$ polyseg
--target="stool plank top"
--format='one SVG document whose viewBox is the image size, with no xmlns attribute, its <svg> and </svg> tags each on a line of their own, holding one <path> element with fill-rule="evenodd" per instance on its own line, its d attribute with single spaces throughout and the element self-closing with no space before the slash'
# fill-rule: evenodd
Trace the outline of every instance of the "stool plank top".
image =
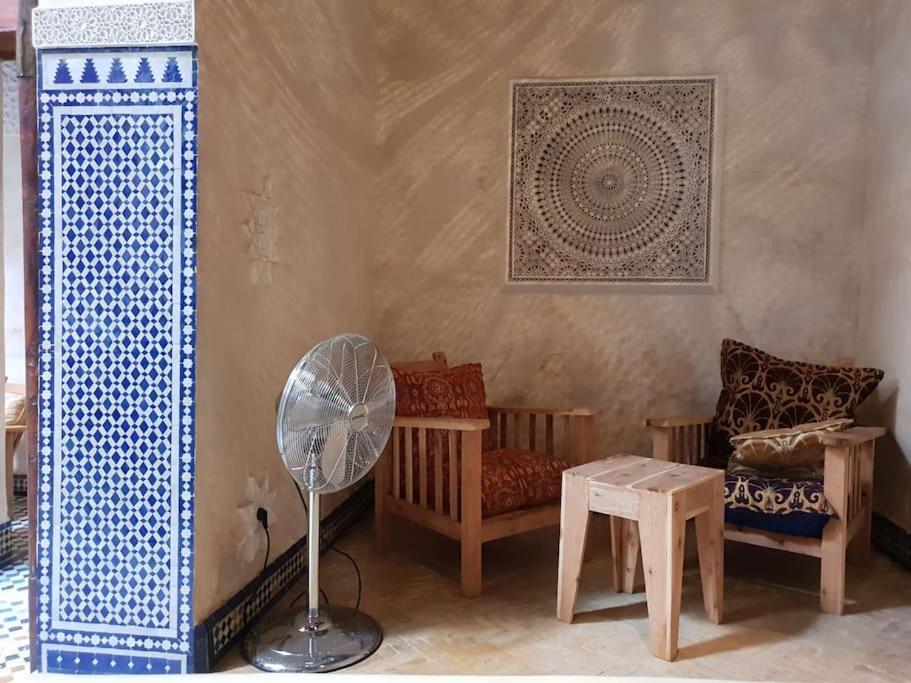
<svg viewBox="0 0 911 683">
<path fill-rule="evenodd" d="M 588 479 L 590 487 L 599 488 L 619 487 L 660 493 L 672 493 L 723 475 L 719 469 L 680 464 L 632 455 L 619 455 L 566 470 L 566 476 L 581 477 Z"/>
<path fill-rule="evenodd" d="M 723 601 L 723 470 L 668 462 L 632 455 L 618 455 L 566 470 L 563 475 L 560 555 L 557 600 L 557 617 L 571 624 L 591 512 L 611 515 L 612 546 L 614 555 L 614 583 L 618 590 L 633 591 L 641 541 L 642 559 L 650 624 L 652 651 L 656 656 L 670 661 L 676 658 L 683 563 L 683 544 L 687 519 L 695 518 L 704 601 L 707 614 L 716 623 L 720 623 Z"/>
</svg>

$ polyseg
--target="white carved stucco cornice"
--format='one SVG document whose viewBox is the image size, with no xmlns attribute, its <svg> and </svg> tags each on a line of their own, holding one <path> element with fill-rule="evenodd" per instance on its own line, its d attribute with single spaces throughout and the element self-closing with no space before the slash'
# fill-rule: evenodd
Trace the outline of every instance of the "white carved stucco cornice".
<svg viewBox="0 0 911 683">
<path fill-rule="evenodd" d="M 67 5 L 60 3 L 40 6 L 33 11 L 33 43 L 36 48 L 75 47 L 179 45 L 195 44 L 194 0 L 124 1 L 110 0 L 102 4 L 75 0 Z"/>
</svg>

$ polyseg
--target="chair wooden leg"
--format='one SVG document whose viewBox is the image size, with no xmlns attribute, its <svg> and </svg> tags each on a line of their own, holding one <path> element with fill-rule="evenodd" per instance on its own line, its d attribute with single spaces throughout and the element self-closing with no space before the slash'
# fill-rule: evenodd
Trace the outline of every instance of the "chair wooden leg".
<svg viewBox="0 0 911 683">
<path fill-rule="evenodd" d="M 709 510 L 699 515 L 695 519 L 700 571 L 706 615 L 716 624 L 720 624 L 723 613 L 724 568 L 724 511 L 723 496 L 712 493 L 712 503 Z"/>
<path fill-rule="evenodd" d="M 480 526 L 476 532 L 468 533 L 463 526 L 461 542 L 461 592 L 463 596 L 470 598 L 479 597 L 482 592 L 482 544 L 480 538 Z"/>
<path fill-rule="evenodd" d="M 390 544 L 390 522 L 388 515 L 385 511 L 382 499 L 383 495 L 378 490 L 375 494 L 374 534 L 375 545 L 378 552 L 383 553 L 389 550 Z"/>
<path fill-rule="evenodd" d="M 639 527 L 644 569 L 652 651 L 655 656 L 671 662 L 677 657 L 686 520 L 672 496 L 658 495 L 640 507 Z"/>
<path fill-rule="evenodd" d="M 461 593 L 466 597 L 472 598 L 480 595 L 482 591 L 482 550 L 481 469 L 481 432 L 473 432 L 462 435 L 461 504 Z"/>
<path fill-rule="evenodd" d="M 385 493 L 390 490 L 390 470 L 391 454 L 388 447 L 382 454 L 374 470 L 374 487 L 375 491 L 374 498 L 374 539 L 377 552 L 386 552 L 389 547 L 389 523 L 388 514 L 385 510 Z"/>
<path fill-rule="evenodd" d="M 861 488 L 863 499 L 862 507 L 859 513 L 863 520 L 848 545 L 847 554 L 849 561 L 859 564 L 867 564 L 871 559 L 872 494 L 873 488 L 873 443 L 866 445 L 860 456 L 859 473 L 861 481 Z"/>
<path fill-rule="evenodd" d="M 557 618 L 569 624 L 573 619 L 573 611 L 578 591 L 585 548 L 586 537 L 589 533 L 591 516 L 588 505 L 588 483 L 585 478 L 564 475 L 563 482 L 561 513 L 561 528 L 558 567 Z"/>
<path fill-rule="evenodd" d="M 821 550 L 821 577 L 820 600 L 822 612 L 838 615 L 843 614 L 846 564 L 846 531 L 844 523 L 840 519 L 832 518 L 827 524 L 823 531 Z"/>
</svg>

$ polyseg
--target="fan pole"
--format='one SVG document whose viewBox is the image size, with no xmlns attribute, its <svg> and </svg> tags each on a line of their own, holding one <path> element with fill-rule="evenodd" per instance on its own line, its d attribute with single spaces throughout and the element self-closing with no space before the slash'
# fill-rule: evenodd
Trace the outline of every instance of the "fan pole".
<svg viewBox="0 0 911 683">
<path fill-rule="evenodd" d="M 308 603 L 308 615 L 312 621 L 319 617 L 319 561 L 320 541 L 319 537 L 320 527 L 320 519 L 319 494 L 311 489 L 308 493 L 309 500 L 308 509 Z"/>
</svg>

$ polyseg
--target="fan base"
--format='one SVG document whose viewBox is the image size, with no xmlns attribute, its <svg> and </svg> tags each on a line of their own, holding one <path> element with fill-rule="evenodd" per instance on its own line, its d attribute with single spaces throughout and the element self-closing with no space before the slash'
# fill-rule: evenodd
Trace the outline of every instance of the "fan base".
<svg viewBox="0 0 911 683">
<path fill-rule="evenodd" d="M 307 610 L 287 611 L 267 621 L 256 624 L 244 640 L 242 651 L 247 661 L 258 669 L 269 672 L 329 672 L 353 665 L 372 655 L 382 642 L 383 634 L 377 622 L 365 613 L 343 606 L 320 607 L 318 618 L 310 618 Z"/>
</svg>

